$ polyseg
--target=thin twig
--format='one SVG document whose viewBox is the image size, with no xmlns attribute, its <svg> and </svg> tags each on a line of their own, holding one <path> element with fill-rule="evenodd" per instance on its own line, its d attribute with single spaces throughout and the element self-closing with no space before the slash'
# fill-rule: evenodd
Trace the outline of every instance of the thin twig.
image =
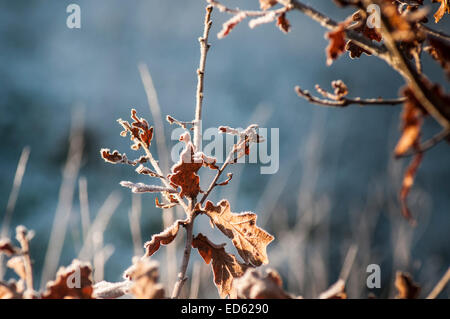
<svg viewBox="0 0 450 319">
<path fill-rule="evenodd" d="M 426 298 L 427 299 L 435 299 L 441 292 L 445 287 L 450 280 L 450 267 L 449 267 L 444 275 L 441 279 L 437 284 Z"/>
<path fill-rule="evenodd" d="M 227 166 L 232 162 L 234 152 L 233 148 L 229 153 L 226 160 L 225 161 L 221 167 L 220 167 L 211 183 L 210 184 L 207 190 L 199 202 L 202 205 L 205 201 L 211 192 L 215 187 L 219 185 L 217 182 Z"/>
<path fill-rule="evenodd" d="M 301 97 L 317 105 L 329 107 L 345 107 L 354 104 L 362 106 L 392 105 L 396 105 L 404 103 L 406 99 L 405 98 L 389 99 L 379 99 L 381 98 L 373 99 L 363 99 L 358 97 L 356 98 L 350 98 L 342 97 L 338 100 L 334 100 L 324 99 L 313 96 L 310 92 L 306 90 L 302 90 L 299 86 L 295 86 L 295 90 L 299 97 Z"/>
<path fill-rule="evenodd" d="M 329 17 L 311 7 L 304 4 L 296 0 L 279 0 L 277 1 L 285 7 L 274 10 L 258 11 L 249 11 L 237 9 L 231 9 L 217 1 L 213 0 L 207 0 L 207 2 L 216 7 L 222 12 L 225 12 L 234 15 L 242 13 L 249 17 L 254 17 L 271 15 L 278 15 L 284 12 L 292 10 L 296 10 L 301 12 L 320 24 L 322 26 L 329 30 L 332 30 L 338 26 L 338 23 Z M 388 51 L 384 45 L 379 46 L 357 32 L 353 30 L 345 30 L 346 37 L 354 42 L 359 46 L 374 55 L 385 58 L 388 56 Z"/>
<path fill-rule="evenodd" d="M 183 256 L 182 262 L 176 283 L 175 284 L 172 294 L 172 298 L 175 299 L 179 298 L 182 288 L 187 279 L 186 274 L 187 269 L 189 262 L 191 252 L 193 236 L 193 230 L 194 222 L 196 215 L 194 212 L 194 203 L 195 202 L 191 201 L 189 207 L 189 211 L 192 212 L 188 217 L 187 222 L 183 224 L 186 230 L 186 241 Z"/>
<path fill-rule="evenodd" d="M 444 40 L 450 41 L 450 35 L 448 35 L 442 32 L 434 30 L 423 24 L 419 24 L 420 28 L 427 33 L 436 37 L 439 38 L 446 39 Z"/>
<path fill-rule="evenodd" d="M 210 5 L 206 7 L 206 13 L 204 23 L 204 29 L 203 36 L 199 38 L 200 48 L 200 60 L 199 67 L 197 70 L 198 81 L 197 84 L 196 101 L 196 105 L 194 127 L 194 145 L 197 149 L 197 151 L 201 151 L 201 142 L 202 136 L 201 127 L 202 113 L 202 109 L 204 81 L 205 69 L 207 53 L 210 47 L 208 40 L 209 33 L 212 23 L 210 18 L 213 7 Z"/>
<path fill-rule="evenodd" d="M 213 8 L 210 4 L 206 8 L 206 12 L 204 22 L 204 29 L 203 36 L 199 38 L 200 48 L 200 59 L 199 68 L 197 71 L 198 76 L 197 95 L 196 93 L 197 100 L 195 113 L 194 130 L 194 144 L 197 150 L 201 150 L 201 122 L 203 93 L 203 85 L 207 52 L 210 46 L 207 41 L 210 29 L 212 24 L 211 17 L 211 13 Z M 182 262 L 176 283 L 173 290 L 172 297 L 173 299 L 179 298 L 182 288 L 186 280 L 187 280 L 186 273 L 189 262 L 193 237 L 193 228 L 196 215 L 194 208 L 196 204 L 196 199 L 191 199 L 189 202 L 189 206 L 187 210 L 185 210 L 188 216 L 188 221 L 184 225 L 186 232 L 186 242 L 184 250 Z"/>
</svg>

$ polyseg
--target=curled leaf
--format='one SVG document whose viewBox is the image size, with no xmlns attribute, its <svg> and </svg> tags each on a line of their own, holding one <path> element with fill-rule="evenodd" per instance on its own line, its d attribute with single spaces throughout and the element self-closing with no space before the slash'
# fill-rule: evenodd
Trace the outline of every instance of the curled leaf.
<svg viewBox="0 0 450 319">
<path fill-rule="evenodd" d="M 180 225 L 184 223 L 184 221 L 178 220 L 162 232 L 158 234 L 153 235 L 151 240 L 145 243 L 144 246 L 146 250 L 146 256 L 150 256 L 152 255 L 159 249 L 161 244 L 164 245 L 170 244 L 176 237 L 179 230 Z"/>
<path fill-rule="evenodd" d="M 197 209 L 208 216 L 213 224 L 221 230 L 227 237 L 231 239 L 239 254 L 246 263 L 250 263 L 255 266 L 268 263 L 268 259 L 266 250 L 268 245 L 274 238 L 274 237 L 256 225 L 257 215 L 251 212 L 246 212 L 238 214 L 231 212 L 230 205 L 227 200 L 222 200 L 216 207 L 212 202 L 207 201 L 203 209 L 197 204 Z"/>
<path fill-rule="evenodd" d="M 285 33 L 287 33 L 290 31 L 291 27 L 289 20 L 286 18 L 286 14 L 284 13 L 282 13 L 282 14 L 278 16 L 276 24 L 280 29 L 282 31 Z"/>
<path fill-rule="evenodd" d="M 223 298 L 229 296 L 232 298 L 236 297 L 236 293 L 233 284 L 234 279 L 242 276 L 248 268 L 249 266 L 239 262 L 234 255 L 227 253 L 224 248 L 225 244 L 217 245 L 211 242 L 207 237 L 200 233 L 192 240 L 192 247 L 198 249 L 199 253 L 207 264 L 211 263 L 214 276 L 214 282 L 218 289 L 220 297 Z"/>
<path fill-rule="evenodd" d="M 150 127 L 148 123 L 145 119 L 137 117 L 137 113 L 135 109 L 131 109 L 131 118 L 135 121 L 130 125 L 129 121 L 125 121 L 121 119 L 118 120 L 119 124 L 123 127 L 123 131 L 121 133 L 122 136 L 126 136 L 130 132 L 130 137 L 133 142 L 132 149 L 137 150 L 141 147 L 141 144 L 149 149 L 153 136 L 153 127 Z"/>
<path fill-rule="evenodd" d="M 128 159 L 125 153 L 124 154 L 120 154 L 117 150 L 115 150 L 111 153 L 110 149 L 104 148 L 100 150 L 100 151 L 102 158 L 107 162 L 114 164 L 122 163 L 123 164 L 128 164 L 133 166 L 147 162 L 147 158 L 145 156 L 141 156 L 139 159 L 132 161 Z"/>
</svg>

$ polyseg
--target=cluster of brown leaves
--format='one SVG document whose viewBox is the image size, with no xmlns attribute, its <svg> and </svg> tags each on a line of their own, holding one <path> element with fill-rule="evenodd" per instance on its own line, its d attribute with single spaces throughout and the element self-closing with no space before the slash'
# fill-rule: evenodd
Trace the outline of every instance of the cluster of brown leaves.
<svg viewBox="0 0 450 319">
<path fill-rule="evenodd" d="M 100 282 L 94 285 L 92 278 L 93 270 L 89 262 L 82 262 L 76 259 L 67 267 L 60 267 L 56 274 L 55 279 L 46 283 L 44 290 L 40 292 L 34 291 L 32 287 L 28 286 L 28 274 L 25 269 L 26 263 L 24 256 L 30 254 L 19 247 L 15 246 L 10 239 L 2 239 L 0 242 L 0 254 L 5 254 L 9 259 L 6 265 L 13 270 L 19 278 L 18 280 L 11 279 L 7 282 L 0 282 L 0 299 L 94 299 L 117 298 L 127 294 L 131 297 L 142 299 L 157 299 L 165 297 L 165 291 L 162 285 L 158 283 L 159 273 L 159 267 L 157 262 L 151 261 L 147 258 L 137 258 L 133 259 L 133 265 L 125 271 L 124 276 L 125 281 L 117 283 Z M 32 232 L 28 232 L 22 225 L 17 228 L 18 237 L 22 235 L 28 236 L 24 239 L 28 241 L 32 238 Z"/>
<path fill-rule="evenodd" d="M 146 174 L 167 181 L 172 188 L 161 186 L 121 181 L 122 186 L 131 188 L 133 192 L 141 193 L 146 192 L 159 192 L 166 196 L 169 204 L 161 204 L 156 199 L 156 206 L 163 208 L 178 204 L 186 198 L 191 202 L 198 202 L 193 209 L 193 215 L 204 214 L 210 218 L 212 225 L 216 227 L 230 239 L 244 262 L 239 262 L 235 256 L 226 252 L 223 245 L 217 245 L 211 242 L 203 234 L 199 234 L 192 240 L 192 247 L 197 248 L 206 263 L 211 263 L 214 275 L 214 280 L 222 297 L 234 296 L 233 280 L 242 276 L 247 268 L 260 266 L 269 262 L 266 250 L 268 244 L 273 240 L 273 236 L 256 226 L 256 214 L 248 212 L 238 214 L 231 212 L 229 201 L 223 200 L 216 205 L 208 200 L 203 207 L 197 200 L 197 196 L 205 192 L 200 189 L 200 180 L 198 172 L 202 167 L 207 167 L 221 174 L 224 167 L 220 170 L 216 164 L 217 160 L 197 150 L 191 139 L 189 131 L 181 135 L 180 140 L 186 144 L 180 155 L 178 162 L 173 165 L 170 172 L 167 176 L 161 176 L 142 165 L 150 160 L 150 147 L 153 130 L 144 119 L 137 117 L 136 110 L 131 110 L 131 117 L 135 121 L 131 124 L 122 120 L 118 120 L 124 129 L 122 137 L 130 133 L 131 139 L 134 143 L 132 148 L 136 150 L 144 148 L 146 155 L 135 161 L 129 161 L 125 154 L 121 154 L 117 151 L 112 152 L 108 149 L 102 149 L 101 154 L 104 160 L 113 164 L 120 163 L 135 165 L 140 164 L 136 171 L 141 174 Z M 265 140 L 257 132 L 257 125 L 251 125 L 244 130 L 239 130 L 226 126 L 219 127 L 220 132 L 237 136 L 238 140 L 231 150 L 227 164 L 236 163 L 238 159 L 249 154 L 251 144 L 259 143 Z M 189 219 L 177 221 L 160 233 L 152 236 L 151 240 L 145 243 L 146 257 L 152 256 L 163 245 L 167 245 L 173 242 L 182 226 L 189 222 Z M 98 287 L 100 295 L 116 295 L 117 290 L 123 288 L 103 284 Z M 151 292 L 145 291 L 143 287 L 129 290 L 140 296 L 147 296 Z M 227 179 L 222 182 L 216 182 L 213 187 L 227 185 L 233 175 L 229 174 Z M 180 125 L 186 129 L 184 125 L 172 117 L 168 117 L 169 123 Z M 138 264 L 137 268 L 145 272 L 149 265 Z M 153 280 L 151 276 L 147 275 L 145 281 Z"/>
<path fill-rule="evenodd" d="M 408 86 L 403 88 L 401 93 L 406 99 L 401 117 L 401 128 L 402 134 L 397 144 L 394 152 L 396 157 L 400 157 L 405 155 L 412 150 L 413 158 L 410 163 L 405 172 L 400 193 L 400 197 L 402 206 L 402 213 L 413 225 L 415 222 L 407 204 L 407 197 L 413 184 L 418 169 L 422 161 L 424 153 L 420 146 L 420 139 L 423 120 L 427 113 L 424 106 L 420 103 L 419 99 L 415 96 L 413 89 Z M 450 105 L 450 97 L 444 93 L 439 85 L 434 85 L 429 82 L 424 80 L 423 82 L 431 94 L 443 101 L 445 104 Z"/>
</svg>

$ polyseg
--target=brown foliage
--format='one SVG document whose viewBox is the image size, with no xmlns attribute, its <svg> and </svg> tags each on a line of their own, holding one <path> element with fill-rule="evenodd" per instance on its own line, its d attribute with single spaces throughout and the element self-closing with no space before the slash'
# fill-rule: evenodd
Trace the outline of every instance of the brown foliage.
<svg viewBox="0 0 450 319">
<path fill-rule="evenodd" d="M 275 0 L 259 0 L 261 10 L 267 10 L 271 8 L 272 7 L 277 4 L 277 1 Z"/>
<path fill-rule="evenodd" d="M 346 45 L 345 36 L 345 29 L 347 25 L 346 23 L 340 23 L 335 29 L 326 33 L 326 38 L 330 40 L 329 44 L 326 49 L 327 65 L 331 65 L 341 54 L 345 52 Z"/>
<path fill-rule="evenodd" d="M 167 228 L 162 232 L 158 234 L 153 235 L 151 240 L 145 243 L 144 246 L 146 250 L 146 256 L 151 256 L 159 249 L 161 244 L 163 245 L 167 245 L 171 243 L 176 237 L 178 233 L 180 225 L 184 222 L 183 221 L 177 220 L 177 221 Z"/>
<path fill-rule="evenodd" d="M 195 150 L 194 145 L 190 141 L 190 137 L 189 133 L 185 133 L 179 140 L 186 142 L 186 146 L 180 155 L 180 159 L 171 169 L 172 173 L 168 175 L 168 178 L 173 185 L 181 188 L 180 197 L 186 197 L 195 198 L 198 194 L 200 192 L 200 188 L 199 184 L 200 180 L 197 174 L 203 163 L 200 161 L 195 162 L 194 158 Z"/>
<path fill-rule="evenodd" d="M 150 127 L 148 123 L 145 119 L 138 117 L 135 109 L 131 109 L 131 117 L 134 121 L 130 125 L 128 121 L 125 121 L 121 119 L 117 120 L 122 126 L 124 130 L 121 132 L 121 136 L 125 136 L 130 132 L 130 139 L 135 143 L 132 145 L 132 149 L 137 150 L 141 147 L 141 143 L 148 148 L 150 147 L 153 136 L 153 127 Z"/>
<path fill-rule="evenodd" d="M 217 245 L 211 242 L 207 237 L 200 233 L 192 240 L 192 247 L 197 248 L 199 253 L 207 264 L 211 263 L 214 276 L 214 281 L 222 298 L 229 296 L 232 298 L 236 298 L 236 292 L 233 283 L 234 279 L 241 277 L 249 266 L 239 262 L 234 255 L 227 253 L 224 248 L 225 244 Z"/>
<path fill-rule="evenodd" d="M 9 256 L 15 255 L 15 254 L 19 253 L 20 249 L 19 248 L 14 246 L 9 239 L 1 239 L 0 242 L 0 254 L 3 253 Z"/>
<path fill-rule="evenodd" d="M 396 297 L 398 299 L 414 299 L 418 298 L 420 291 L 420 286 L 417 285 L 413 280 L 410 274 L 398 271 L 396 274 L 395 284 L 396 290 L 397 288 L 398 293 Z"/>
<path fill-rule="evenodd" d="M 42 295 L 42 299 L 92 299 L 93 289 L 91 275 L 92 269 L 89 263 L 83 263 L 78 260 L 74 260 L 70 266 L 66 267 L 61 267 L 56 274 L 56 279 L 47 283 L 46 289 Z"/>
<path fill-rule="evenodd" d="M 242 299 L 290 299 L 293 297 L 282 289 L 282 279 L 275 269 L 267 269 L 264 274 L 254 269 L 248 269 L 242 277 L 236 279 L 235 284 L 237 294 L 237 298 Z"/>
<path fill-rule="evenodd" d="M 163 286 L 158 282 L 159 278 L 159 267 L 157 262 L 149 260 L 148 258 L 141 259 L 135 258 L 131 267 L 125 272 L 124 276 L 133 282 L 131 286 L 130 291 L 136 298 L 141 299 L 160 299 L 165 297 L 165 292 Z"/>
<path fill-rule="evenodd" d="M 256 225 L 257 214 L 246 212 L 238 214 L 231 212 L 230 205 L 227 200 L 223 200 L 216 206 L 208 200 L 202 209 L 198 204 L 197 209 L 208 216 L 213 224 L 221 230 L 225 235 L 231 239 L 239 254 L 246 263 L 250 263 L 255 266 L 268 263 L 268 259 L 266 251 L 266 246 L 275 238 Z"/>
</svg>

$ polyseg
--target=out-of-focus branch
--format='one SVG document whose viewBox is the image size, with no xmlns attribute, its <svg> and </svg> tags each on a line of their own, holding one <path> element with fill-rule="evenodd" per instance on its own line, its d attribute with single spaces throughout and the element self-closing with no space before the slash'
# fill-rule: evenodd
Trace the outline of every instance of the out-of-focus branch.
<svg viewBox="0 0 450 319">
<path fill-rule="evenodd" d="M 424 83 L 423 78 L 411 65 L 407 60 L 403 52 L 399 49 L 398 44 L 395 40 L 392 34 L 393 28 L 390 21 L 382 13 L 380 18 L 381 24 L 381 31 L 385 44 L 389 51 L 390 55 L 389 63 L 398 73 L 402 75 L 406 82 L 410 85 L 414 92 L 414 94 L 420 103 L 433 118 L 445 129 L 450 129 L 450 116 L 444 111 L 447 106 L 437 97 L 430 92 L 426 87 Z M 373 3 L 378 3 L 378 1 L 365 0 L 364 2 L 366 6 Z"/>
<path fill-rule="evenodd" d="M 434 30 L 423 24 L 420 24 L 420 28 L 425 32 L 428 34 L 432 35 L 438 38 L 444 39 L 448 41 L 450 41 L 450 35 L 448 35 L 442 32 Z"/>
<path fill-rule="evenodd" d="M 278 0 L 278 2 L 285 7 L 273 10 L 259 11 L 248 11 L 237 9 L 233 9 L 229 8 L 215 0 L 207 0 L 212 6 L 217 7 L 220 11 L 235 15 L 242 13 L 249 17 L 256 17 L 270 15 L 278 15 L 287 11 L 296 10 L 301 12 L 327 29 L 331 30 L 338 26 L 338 23 L 329 17 L 316 10 L 315 9 L 296 0 Z M 377 45 L 354 30 L 345 30 L 346 37 L 351 40 L 364 49 L 376 56 L 383 57 L 385 60 L 388 56 L 386 47 Z"/>
<path fill-rule="evenodd" d="M 450 267 L 449 267 L 444 275 L 438 283 L 431 292 L 426 298 L 427 299 L 435 299 L 445 287 L 450 280 Z"/>
<path fill-rule="evenodd" d="M 363 99 L 359 97 L 355 98 L 350 98 L 342 97 L 336 100 L 327 99 L 323 99 L 318 97 L 313 96 L 310 92 L 306 90 L 302 90 L 299 86 L 295 86 L 295 90 L 299 97 L 301 97 L 314 104 L 322 106 L 331 107 L 346 107 L 350 105 L 354 104 L 362 106 L 368 106 L 391 105 L 396 105 L 401 104 L 405 102 L 405 98 L 389 99 L 379 99 L 381 98 L 373 99 Z"/>
</svg>

